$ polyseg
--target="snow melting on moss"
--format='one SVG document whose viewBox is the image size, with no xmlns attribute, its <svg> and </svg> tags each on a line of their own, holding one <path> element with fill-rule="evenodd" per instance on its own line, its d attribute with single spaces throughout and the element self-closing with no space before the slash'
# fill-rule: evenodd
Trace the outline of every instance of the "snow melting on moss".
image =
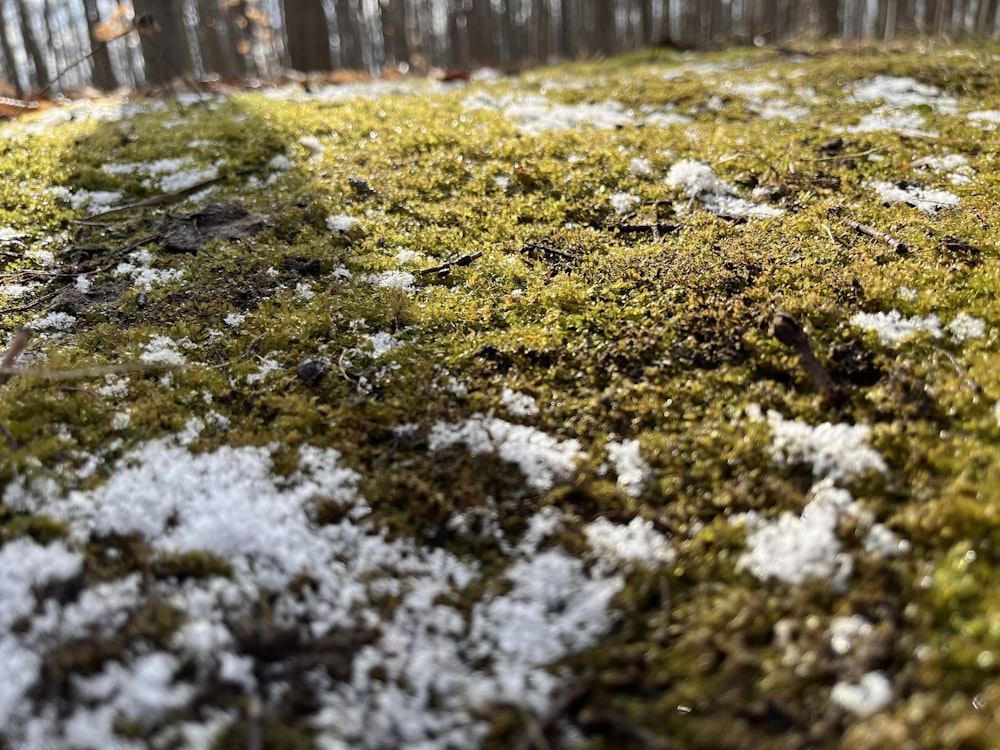
<svg viewBox="0 0 1000 750">
<path fill-rule="evenodd" d="M 849 322 L 855 326 L 875 332 L 883 343 L 896 344 L 918 333 L 926 333 L 938 339 L 941 335 L 940 319 L 935 313 L 924 317 L 916 316 L 905 318 L 898 309 L 894 309 L 887 313 L 881 312 L 869 313 L 859 312 L 852 315 Z"/>
<path fill-rule="evenodd" d="M 765 218 L 781 216 L 784 212 L 781 208 L 758 204 L 738 196 L 732 186 L 717 177 L 713 169 L 707 164 L 691 160 L 683 160 L 674 164 L 669 171 L 666 180 L 667 185 L 681 189 L 684 194 L 693 200 L 698 199 L 710 212 L 724 216 L 750 218 Z"/>
<path fill-rule="evenodd" d="M 514 424 L 490 415 L 477 415 L 460 424 L 452 424 L 440 421 L 434 425 L 428 438 L 429 448 L 433 453 L 457 444 L 464 444 L 472 455 L 495 453 L 504 460 L 516 464 L 525 476 L 528 485 L 535 491 L 548 491 L 559 481 L 565 481 L 574 475 L 577 460 L 584 456 L 579 442 L 573 439 L 561 441 L 533 427 Z"/>
<path fill-rule="evenodd" d="M 123 720 L 154 728 L 167 712 L 206 700 L 213 679 L 255 690 L 253 658 L 240 653 L 230 622 L 255 615 L 261 590 L 269 593 L 274 621 L 303 629 L 305 638 L 320 638 L 335 630 L 370 633 L 370 644 L 353 653 L 350 678 L 339 683 L 318 674 L 312 687 L 323 709 L 315 721 L 322 747 L 475 746 L 489 731 L 481 711 L 505 703 L 543 714 L 566 679 L 546 668 L 565 656 L 595 643 L 611 626 L 610 602 L 625 581 L 610 569 L 589 572 L 583 562 L 559 550 L 519 546 L 503 578 L 509 587 L 482 593 L 469 611 L 456 606 L 461 593 L 478 577 L 477 568 L 440 549 L 423 549 L 406 540 L 392 541 L 362 523 L 369 510 L 358 492 L 361 475 L 342 465 L 336 450 L 304 447 L 299 452 L 298 469 L 286 479 L 272 475 L 272 447 L 226 447 L 197 455 L 167 439 L 142 444 L 124 457 L 106 484 L 92 490 L 71 491 L 65 499 L 52 483 L 10 485 L 4 500 L 68 522 L 76 544 L 119 535 L 143 539 L 159 554 L 207 552 L 232 564 L 232 576 L 160 581 L 146 594 L 166 603 L 185 618 L 167 650 L 141 650 L 104 663 L 102 672 L 70 683 L 75 709 L 65 720 L 34 709 L 29 696 L 39 682 L 41 660 L 71 627 L 77 633 L 98 619 L 111 634 L 125 623 L 120 614 L 140 605 L 137 576 L 88 590 L 60 615 L 57 603 L 36 617 L 34 590 L 76 576 L 83 558 L 62 541 L 43 547 L 30 540 L 11 541 L 0 550 L 6 580 L 0 585 L 1 617 L 26 619 L 26 627 L 5 631 L 0 649 L 20 677 L 0 691 L 6 739 L 19 747 L 70 746 L 131 747 L 114 732 Z M 309 519 L 315 497 L 343 506 L 347 512 L 341 522 L 320 526 Z M 649 531 L 637 527 L 626 536 L 643 540 L 654 560 L 663 546 Z M 289 586 L 295 576 L 306 574 L 309 587 Z M 388 613 L 379 609 L 386 598 L 399 603 Z M 539 533 L 549 533 L 562 522 L 557 518 Z"/>
</svg>

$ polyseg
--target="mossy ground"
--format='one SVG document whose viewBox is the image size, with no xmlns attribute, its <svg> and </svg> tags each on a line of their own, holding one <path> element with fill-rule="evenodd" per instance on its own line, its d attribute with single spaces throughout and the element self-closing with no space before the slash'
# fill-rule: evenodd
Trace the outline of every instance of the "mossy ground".
<svg viewBox="0 0 1000 750">
<path fill-rule="evenodd" d="M 152 244 L 153 268 L 182 270 L 184 275 L 143 290 L 104 268 L 87 276 L 109 293 L 60 303 L 77 318 L 69 334 L 43 334 L 32 346 L 48 371 L 134 363 L 156 335 L 183 343 L 184 368 L 127 374 L 127 392 L 99 391 L 105 377 L 59 381 L 16 375 L 0 391 L 3 485 L 25 476 L 51 477 L 67 488 L 99 484 L 129 447 L 182 431 L 193 415 L 220 414 L 190 445 L 200 452 L 224 445 L 282 445 L 275 467 L 292 472 L 300 445 L 334 447 L 361 476 L 373 523 L 397 536 L 501 566 L 495 534 L 450 534 L 449 518 L 495 505 L 499 528 L 515 537 L 538 506 L 556 505 L 574 520 L 647 518 L 672 539 L 678 562 L 658 571 L 635 569 L 617 600 L 618 624 L 604 643 L 567 660 L 576 686 L 553 717 L 530 719 L 501 707 L 492 716 L 491 747 L 509 747 L 530 728 L 555 738 L 566 718 L 584 747 L 762 748 L 991 748 L 1000 741 L 1000 430 L 994 405 L 1000 397 L 1000 233 L 1000 135 L 964 114 L 1000 108 L 996 49 L 965 47 L 922 52 L 790 57 L 766 50 L 687 58 L 659 52 L 530 72 L 518 78 L 427 91 L 299 101 L 250 93 L 106 121 L 87 117 L 28 134 L 22 123 L 0 129 L 0 222 L 21 237 L 0 247 L 6 282 L 43 278 L 27 298 L 0 298 L 6 335 L 46 311 L 18 307 L 75 283 L 76 272 L 48 279 L 37 272 L 107 255 L 154 230 L 167 205 L 87 222 L 48 188 L 118 190 L 130 201 L 157 194 L 133 175 L 110 174 L 100 166 L 185 155 L 230 177 L 199 203 L 229 200 L 272 217 L 270 227 L 251 238 L 211 242 L 195 254 L 166 254 Z M 894 559 L 861 552 L 846 591 L 833 592 L 826 580 L 798 586 L 758 581 L 736 566 L 746 538 L 736 514 L 799 512 L 813 481 L 811 469 L 773 462 L 767 427 L 744 418 L 753 403 L 801 421 L 866 424 L 889 472 L 850 485 L 857 500 L 911 546 Z M 504 387 L 532 396 L 540 410 L 526 422 L 562 440 L 577 439 L 586 454 L 573 481 L 539 494 L 497 456 L 426 448 L 431 426 L 497 410 Z M 933 134 L 851 130 L 874 105 L 849 99 L 852 84 L 880 74 L 912 77 L 958 99 L 958 115 L 924 103 L 911 106 Z M 469 106 L 471 96 L 540 95 L 567 105 L 617 101 L 636 123 L 527 133 L 500 110 Z M 710 163 L 723 181 L 769 196 L 784 216 L 736 222 L 691 205 L 663 176 L 682 158 Z M 154 580 L 227 574 L 227 563 L 211 555 L 154 556 L 140 539 L 114 539 L 115 563 L 89 548 L 82 587 L 137 571 Z M 986 321 L 986 335 L 962 342 L 922 335 L 891 345 L 849 323 L 852 314 L 895 309 L 948 321 L 964 311 Z M 73 670 L 91 673 L 137 637 L 165 643 L 179 620 L 152 606 L 108 643 L 71 644 L 48 658 L 56 682 Z M 779 308 L 797 316 L 838 387 L 835 395 L 817 392 L 793 352 L 768 334 L 768 321 Z M 872 717 L 850 715 L 828 699 L 832 684 L 875 669 L 889 673 L 896 697 Z M 653 477 L 638 497 L 627 496 L 603 468 L 608 440 L 637 439 Z M 928 214 L 904 203 L 883 204 L 869 186 L 873 180 L 906 180 L 955 192 L 961 206 Z M 786 98 L 808 88 L 808 112 L 798 121 L 761 118 L 737 84 L 773 82 Z M 854 614 L 877 624 L 867 648 L 834 658 L 825 633 L 831 617 Z M 29 535 L 42 543 L 65 533 L 60 523 L 7 509 L 0 516 L 0 540 Z M 975 178 L 963 186 L 913 166 L 919 159 L 963 154 Z M 272 720 L 271 742 L 287 748 L 310 733 L 292 705 Z M 851 230 L 850 219 L 870 225 L 906 243 L 904 254 Z M 374 285 L 365 275 L 396 270 L 415 274 L 411 289 Z M 391 332 L 399 344 L 380 358 L 367 353 L 366 333 Z M 318 357 L 330 365 L 314 385 L 296 376 L 297 363 Z M 643 112 L 658 110 L 685 114 L 691 121 L 667 126 L 639 123 Z M 608 197 L 619 192 L 640 196 L 635 217 L 617 215 Z M 444 276 L 419 271 L 482 252 Z M 360 220 L 344 232 L 329 229 L 326 217 L 343 214 Z M 558 543 L 568 550 L 586 546 L 571 523 Z M 50 249 L 56 262 L 44 270 L 27 249 Z M 233 728 L 219 743 L 243 747 L 245 730 Z M 819 147 L 839 136 L 845 143 L 831 156 Z M 267 358 L 279 369 L 249 381 Z M 858 551 L 853 528 L 844 527 L 842 542 Z M 671 225 L 659 234 L 622 225 Z M 279 172 L 269 163 L 281 155 L 292 164 Z M 319 503 L 319 522 L 338 509 Z"/>
</svg>

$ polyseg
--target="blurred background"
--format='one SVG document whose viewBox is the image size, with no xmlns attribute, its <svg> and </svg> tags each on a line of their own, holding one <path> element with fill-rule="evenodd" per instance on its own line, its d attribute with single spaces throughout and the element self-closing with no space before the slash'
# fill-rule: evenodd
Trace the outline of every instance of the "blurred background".
<svg viewBox="0 0 1000 750">
<path fill-rule="evenodd" d="M 460 76 L 484 66 L 513 70 L 561 60 L 589 58 L 660 45 L 692 50 L 734 45 L 841 40 L 852 42 L 867 40 L 993 38 L 998 32 L 998 0 L 131 0 L 0 0 L 0 95 L 26 97 L 36 93 L 154 87 L 176 80 L 203 87 L 226 81 L 246 85 L 290 75 L 292 71 L 357 71 L 364 75 L 413 72 Z"/>
</svg>

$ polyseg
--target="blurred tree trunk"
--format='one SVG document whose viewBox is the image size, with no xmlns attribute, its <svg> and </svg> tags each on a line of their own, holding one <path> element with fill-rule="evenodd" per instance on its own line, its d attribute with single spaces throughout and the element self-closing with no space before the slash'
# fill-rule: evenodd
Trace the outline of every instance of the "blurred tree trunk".
<svg viewBox="0 0 1000 750">
<path fill-rule="evenodd" d="M 406 0 L 385 0 L 382 6 L 382 25 L 386 63 L 395 64 L 409 61 L 409 51 L 406 36 Z"/>
<path fill-rule="evenodd" d="M 997 8 L 997 0 L 980 0 L 980 4 L 977 15 L 975 30 L 977 34 L 983 36 L 992 35 L 994 28 L 994 24 Z"/>
<path fill-rule="evenodd" d="M 322 0 L 284 0 L 285 16 L 290 61 L 293 69 L 304 72 L 317 71 L 327 71 L 333 69 L 330 51 L 330 34 Z"/>
<path fill-rule="evenodd" d="M 165 84 L 179 77 L 189 75 L 193 70 L 193 64 L 186 36 L 183 13 L 183 5 L 179 2 L 163 2 L 159 0 L 133 0 L 136 22 L 139 28 L 146 80 L 147 84 Z M 155 26 L 148 26 L 141 23 L 144 17 L 155 21 Z"/>
<path fill-rule="evenodd" d="M 23 0 L 16 0 L 15 4 L 23 40 L 27 54 L 34 68 L 34 75 L 33 86 L 40 89 L 46 88 L 51 82 L 42 51 L 33 26 L 30 22 L 30 16 Z"/>
<path fill-rule="evenodd" d="M 616 45 L 616 37 L 615 0 L 597 0 L 597 24 L 594 44 L 591 46 L 594 52 L 607 55 L 614 53 Z"/>
<path fill-rule="evenodd" d="M 334 0 L 336 27 L 340 48 L 340 67 L 359 69 L 364 68 L 362 42 L 360 33 L 358 9 L 356 0 Z"/>
<path fill-rule="evenodd" d="M 5 21 L 4 14 L 0 13 L 0 53 L 3 57 L 3 62 L 7 77 L 6 82 L 13 87 L 15 95 L 20 98 L 24 96 L 24 90 L 17 73 L 16 62 L 7 37 L 7 29 Z"/>
<path fill-rule="evenodd" d="M 87 19 L 88 37 L 90 44 L 92 67 L 92 84 L 99 89 L 108 90 L 115 88 L 117 82 L 114 75 L 107 43 L 98 37 L 97 26 L 102 22 L 96 0 L 84 0 L 84 7 Z"/>
<path fill-rule="evenodd" d="M 838 17 L 840 4 L 839 0 L 819 0 L 818 8 L 819 32 L 824 38 L 830 39 L 840 34 L 840 27 Z"/>
<path fill-rule="evenodd" d="M 229 20 L 229 9 L 224 6 L 222 0 L 198 0 L 199 25 L 197 30 L 204 68 L 208 72 L 217 74 L 224 79 L 232 80 L 238 78 L 240 74 L 237 58 L 237 40 L 232 38 Z"/>
</svg>

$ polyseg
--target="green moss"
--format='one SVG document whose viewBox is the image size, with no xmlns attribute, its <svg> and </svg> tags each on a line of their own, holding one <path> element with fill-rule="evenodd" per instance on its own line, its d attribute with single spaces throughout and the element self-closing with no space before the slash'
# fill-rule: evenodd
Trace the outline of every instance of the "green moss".
<svg viewBox="0 0 1000 750">
<path fill-rule="evenodd" d="M 903 53 L 786 55 L 746 49 L 699 57 L 700 73 L 684 55 L 654 51 L 429 94 L 302 102 L 250 93 L 196 107 L 171 106 L 115 122 L 81 120 L 35 136 L 10 125 L 0 132 L 0 223 L 25 235 L 0 247 L 4 281 L 41 283 L 26 300 L 0 293 L 5 333 L 51 309 L 21 305 L 73 285 L 80 267 L 47 277 L 27 248 L 50 250 L 58 263 L 79 264 L 90 253 L 103 260 L 88 277 L 109 295 L 54 303 L 78 318 L 70 334 L 40 332 L 31 364 L 51 371 L 136 364 L 155 336 L 177 341 L 185 367 L 125 372 L 70 380 L 14 377 L 0 389 L 4 484 L 52 477 L 71 488 L 100 484 L 112 460 L 145 441 L 177 434 L 196 416 L 206 422 L 191 450 L 227 445 L 276 445 L 276 471 L 292 475 L 300 445 L 332 447 L 360 474 L 372 528 L 479 561 L 487 589 L 508 561 L 499 539 L 516 541 L 539 506 L 558 507 L 568 520 L 550 544 L 585 555 L 582 525 L 597 517 L 650 519 L 672 538 L 678 561 L 662 571 L 632 570 L 618 599 L 619 625 L 598 648 L 567 660 L 581 688 L 561 709 L 595 748 L 648 744 L 661 737 L 686 748 L 799 747 L 988 747 L 997 733 L 997 551 L 1000 547 L 1000 437 L 994 405 L 1000 395 L 997 136 L 963 115 L 969 108 L 1000 109 L 992 46 Z M 752 403 L 801 421 L 866 424 L 890 471 L 850 485 L 861 506 L 911 545 L 892 560 L 864 551 L 858 523 L 837 530 L 857 563 L 847 591 L 831 592 L 826 581 L 791 587 L 757 582 L 737 565 L 747 537 L 739 514 L 800 513 L 815 478 L 809 465 L 783 466 L 773 460 L 768 425 L 746 418 Z M 115 252 L 152 233 L 166 210 L 194 210 L 192 203 L 131 210 L 96 227 L 47 188 L 119 190 L 131 201 L 157 194 L 157 185 L 102 168 L 181 155 L 229 177 L 199 202 L 230 200 L 270 215 L 270 227 L 252 238 L 211 242 L 195 254 L 169 254 L 150 244 L 151 268 L 182 274 L 144 290 L 115 273 Z M 491 411 L 504 419 L 503 387 L 532 395 L 540 413 L 516 420 L 582 446 L 577 474 L 546 492 L 531 492 L 512 463 L 459 446 L 428 452 L 431 427 Z M 850 98 L 855 82 L 880 74 L 908 76 L 962 98 L 959 115 L 910 107 L 935 134 L 851 131 L 875 105 Z M 229 565 L 209 551 L 157 556 L 143 539 L 98 539 L 84 549 L 87 584 L 140 573 L 148 580 L 230 575 Z M 523 132 L 497 106 L 542 92 L 551 102 L 686 116 L 688 123 Z M 719 178 L 786 211 L 780 218 L 744 222 L 716 216 L 665 183 L 666 170 L 683 158 L 711 163 Z M 165 644 L 182 621 L 167 605 L 149 605 L 117 641 L 65 644 L 46 665 L 60 685 L 73 673 L 91 674 L 137 641 Z M 975 314 L 988 324 L 982 339 L 920 336 L 889 345 L 849 324 L 853 313 L 897 310 L 908 316 Z M 875 669 L 888 671 L 898 695 L 891 708 L 868 720 L 848 715 L 829 701 L 831 685 Z M 292 706 L 224 734 L 217 747 L 243 747 L 259 727 L 265 747 L 306 746 L 312 732 Z M 839 391 L 819 394 L 793 352 L 767 333 L 778 309 L 795 314 Z M 882 205 L 869 184 L 875 180 L 902 180 L 959 194 L 962 208 L 928 214 L 904 204 Z M 636 497 L 625 496 L 605 462 L 608 440 L 639 439 L 652 479 Z M 879 626 L 872 653 L 833 658 L 826 633 L 831 617 L 861 613 Z M 764 83 L 809 103 L 800 120 L 762 119 L 745 85 Z M 29 535 L 41 544 L 67 535 L 61 522 L 7 510 L 0 517 L 0 539 Z M 511 746 L 530 729 L 519 712 L 497 706 L 487 711 L 494 747 Z M 963 154 L 975 182 L 954 186 L 919 160 Z M 371 275 L 399 269 L 415 275 L 408 291 L 378 286 Z M 320 525 L 342 521 L 346 508 L 318 497 L 312 517 Z M 851 228 L 861 221 L 906 243 L 905 253 Z M 618 191 L 640 196 L 634 215 L 617 215 L 609 198 Z M 323 377 L 307 382 L 295 370 L 305 359 L 327 362 Z M 395 347 L 375 357 L 369 336 L 392 333 Z M 359 220 L 349 232 L 332 231 L 326 217 L 343 214 Z M 277 156 L 293 163 L 279 174 L 267 164 Z M 103 457 L 95 472 L 82 471 L 90 455 Z M 448 274 L 421 272 L 451 262 Z M 778 643 L 791 627 L 793 648 Z"/>
</svg>

